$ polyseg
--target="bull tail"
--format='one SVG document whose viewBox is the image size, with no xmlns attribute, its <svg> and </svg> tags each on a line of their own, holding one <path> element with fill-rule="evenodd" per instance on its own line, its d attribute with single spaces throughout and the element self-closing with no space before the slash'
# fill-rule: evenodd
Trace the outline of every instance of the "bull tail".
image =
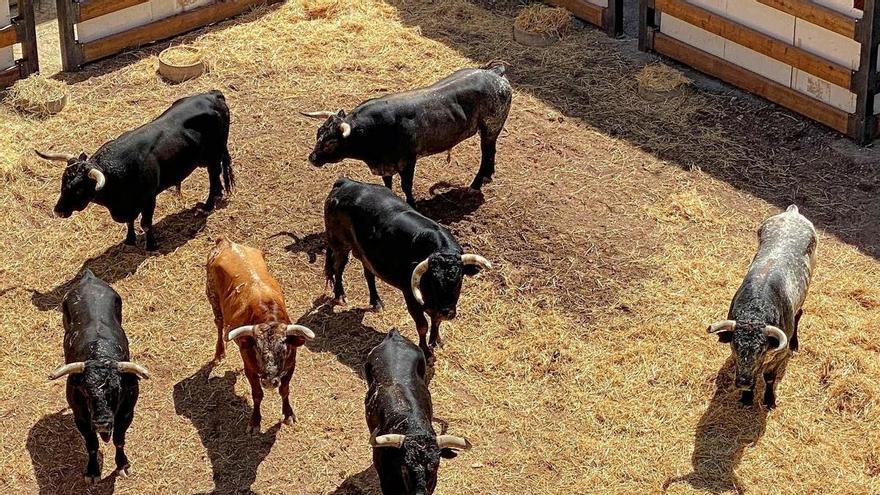
<svg viewBox="0 0 880 495">
<path fill-rule="evenodd" d="M 223 151 L 223 156 L 221 160 L 221 168 L 225 193 L 228 195 L 232 194 L 235 187 L 235 176 L 230 155 L 228 149 Z"/>
<path fill-rule="evenodd" d="M 483 70 L 488 70 L 493 72 L 502 77 L 506 77 L 506 72 L 507 70 L 505 62 L 496 60 L 497 61 L 493 61 L 482 67 Z"/>
</svg>

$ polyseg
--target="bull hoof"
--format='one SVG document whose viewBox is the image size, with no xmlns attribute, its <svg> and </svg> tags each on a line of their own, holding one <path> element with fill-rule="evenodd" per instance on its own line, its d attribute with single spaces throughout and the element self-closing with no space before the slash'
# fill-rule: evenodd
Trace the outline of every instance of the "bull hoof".
<svg viewBox="0 0 880 495">
<path fill-rule="evenodd" d="M 384 303 L 380 300 L 377 301 L 371 304 L 371 308 L 373 312 L 382 312 L 384 308 Z"/>
<path fill-rule="evenodd" d="M 91 485 L 96 485 L 100 480 L 100 475 L 91 475 L 87 474 L 85 475 L 84 476 L 84 480 L 86 484 Z"/>
<path fill-rule="evenodd" d="M 127 465 L 116 470 L 117 476 L 124 478 L 131 476 L 131 467 L 129 463 L 128 465 Z"/>
<path fill-rule="evenodd" d="M 136 237 L 134 238 L 126 238 L 123 243 L 126 246 L 135 246 L 136 244 Z"/>
<path fill-rule="evenodd" d="M 334 306 L 343 306 L 347 305 L 346 297 L 344 295 L 340 296 L 339 296 L 332 299 L 331 304 Z"/>
<path fill-rule="evenodd" d="M 249 423 L 247 427 L 246 432 L 249 434 L 256 435 L 260 434 L 260 425 L 259 423 L 255 424 Z"/>
<path fill-rule="evenodd" d="M 282 420 L 283 425 L 291 426 L 296 422 L 296 418 L 295 415 L 291 415 L 286 417 Z"/>
</svg>

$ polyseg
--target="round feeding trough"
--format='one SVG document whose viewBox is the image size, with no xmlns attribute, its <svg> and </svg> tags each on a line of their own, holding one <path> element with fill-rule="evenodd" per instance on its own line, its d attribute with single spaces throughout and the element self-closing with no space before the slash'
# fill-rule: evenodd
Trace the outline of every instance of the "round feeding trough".
<svg viewBox="0 0 880 495">
<path fill-rule="evenodd" d="M 62 111 L 68 101 L 69 92 L 66 84 L 60 81 L 46 78 L 40 75 L 34 75 L 16 83 L 10 88 L 8 100 L 12 106 L 21 112 L 42 116 L 54 115 Z"/>
<path fill-rule="evenodd" d="M 176 46 L 163 50 L 159 56 L 159 72 L 162 77 L 167 80 L 174 83 L 179 83 L 199 77 L 206 72 L 207 68 L 201 52 L 198 48 L 187 46 Z"/>
<path fill-rule="evenodd" d="M 513 39 L 519 43 L 527 46 L 544 47 L 549 46 L 560 40 L 563 32 L 570 28 L 571 18 L 570 14 L 565 8 L 553 8 L 536 4 L 525 8 L 518 14 L 513 27 Z"/>
</svg>

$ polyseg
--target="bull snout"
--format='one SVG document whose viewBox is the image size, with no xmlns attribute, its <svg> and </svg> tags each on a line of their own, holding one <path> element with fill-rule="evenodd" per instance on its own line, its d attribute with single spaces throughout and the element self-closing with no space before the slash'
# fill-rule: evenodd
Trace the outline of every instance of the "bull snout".
<svg viewBox="0 0 880 495">
<path fill-rule="evenodd" d="M 113 421 L 95 421 L 95 430 L 104 442 L 108 442 L 111 436 L 113 428 Z"/>
<path fill-rule="evenodd" d="M 264 389 L 275 389 L 279 387 L 281 382 L 280 378 L 276 377 L 277 378 L 261 378 L 261 384 Z"/>
<path fill-rule="evenodd" d="M 752 389 L 754 385 L 754 381 L 751 377 L 745 376 L 736 376 L 735 381 L 735 385 L 738 390 L 743 391 L 747 391 Z"/>
<path fill-rule="evenodd" d="M 68 218 L 71 216 L 71 212 L 62 210 L 57 207 L 54 209 L 54 213 L 56 217 L 64 219 Z"/>
<path fill-rule="evenodd" d="M 322 165 L 319 161 L 317 154 L 313 152 L 309 155 L 308 159 L 311 165 L 315 166 L 316 167 L 321 167 Z"/>
<path fill-rule="evenodd" d="M 457 314 L 457 312 L 456 308 L 446 308 L 448 309 L 443 309 L 439 311 L 439 315 L 442 319 L 447 320 L 451 320 L 455 318 Z"/>
</svg>

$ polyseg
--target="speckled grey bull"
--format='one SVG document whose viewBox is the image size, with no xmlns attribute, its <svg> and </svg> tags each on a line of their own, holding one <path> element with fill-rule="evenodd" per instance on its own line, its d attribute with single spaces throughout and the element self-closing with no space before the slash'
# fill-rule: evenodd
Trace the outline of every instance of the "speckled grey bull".
<svg viewBox="0 0 880 495">
<path fill-rule="evenodd" d="M 505 76 L 506 69 L 502 64 L 493 63 L 482 69 L 462 69 L 428 87 L 372 99 L 362 103 L 348 114 L 343 111 L 337 113 L 325 111 L 302 113 L 308 117 L 327 118 L 317 132 L 317 142 L 308 160 L 316 167 L 350 158 L 365 161 L 375 175 L 382 176 L 386 186 L 391 188 L 393 175 L 400 174 L 402 188 L 409 204 L 415 206 L 412 190 L 415 166 L 418 158 L 448 151 L 461 142 L 479 132 L 481 139 L 482 160 L 479 170 L 471 185 L 476 190 L 492 180 L 495 170 L 496 143 L 508 116 L 512 98 L 512 89 Z"/>
<path fill-rule="evenodd" d="M 709 333 L 717 335 L 722 343 L 730 342 L 735 366 L 735 386 L 742 391 L 741 402 L 752 406 L 758 374 L 762 374 L 765 381 L 763 404 L 768 410 L 776 406 L 775 387 L 792 353 L 798 350 L 798 325 L 814 269 L 817 244 L 817 236 L 813 224 L 800 213 L 795 205 L 790 205 L 786 211 L 766 219 L 758 231 L 759 249 L 731 303 L 727 319 L 713 323 L 708 329 Z"/>
</svg>

